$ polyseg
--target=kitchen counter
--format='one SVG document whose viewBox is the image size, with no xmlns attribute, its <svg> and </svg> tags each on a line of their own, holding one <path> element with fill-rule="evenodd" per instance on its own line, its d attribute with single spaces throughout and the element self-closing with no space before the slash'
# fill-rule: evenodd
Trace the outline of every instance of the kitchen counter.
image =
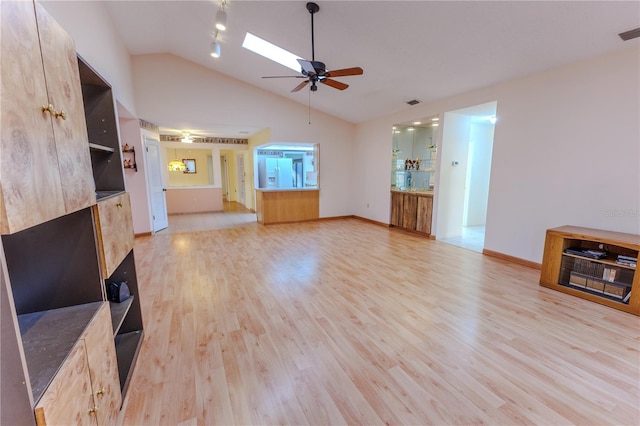
<svg viewBox="0 0 640 426">
<path fill-rule="evenodd" d="M 303 188 L 256 188 L 256 191 L 269 192 L 276 192 L 297 191 L 319 191 L 319 187 L 307 187 Z"/>
<path fill-rule="evenodd" d="M 279 223 L 288 223 L 314 220 L 319 218 L 319 188 L 292 188 L 270 189 L 256 189 L 256 211 L 257 221 L 261 224 L 265 225 Z"/>
<path fill-rule="evenodd" d="M 431 190 L 425 191 L 411 190 L 407 190 L 391 189 L 391 192 L 407 194 L 422 195 L 433 196 L 435 191 Z"/>
</svg>

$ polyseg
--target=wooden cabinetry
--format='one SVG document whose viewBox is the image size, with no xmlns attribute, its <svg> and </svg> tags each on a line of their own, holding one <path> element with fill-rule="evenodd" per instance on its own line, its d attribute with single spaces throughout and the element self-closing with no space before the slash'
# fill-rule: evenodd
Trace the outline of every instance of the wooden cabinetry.
<svg viewBox="0 0 640 426">
<path fill-rule="evenodd" d="M 640 274 L 636 273 L 636 264 L 640 245 L 640 236 L 630 234 L 571 226 L 564 226 L 547 230 L 540 281 L 540 285 L 580 297 L 624 311 L 640 315 Z M 624 261 L 625 257 L 636 261 Z"/>
<path fill-rule="evenodd" d="M 433 195 L 428 193 L 391 191 L 391 216 L 390 225 L 393 227 L 398 227 L 416 232 L 430 235 L 431 231 L 431 227 L 433 203 Z"/>
<path fill-rule="evenodd" d="M 314 220 L 319 218 L 319 190 L 270 190 L 258 189 L 256 192 L 256 213 L 258 223 L 265 225 L 279 223 L 288 223 Z"/>
<path fill-rule="evenodd" d="M 115 424 L 121 403 L 120 391 L 113 340 L 111 339 L 110 314 L 108 303 L 102 303 L 95 315 L 71 350 L 57 373 L 35 407 L 36 424 L 41 425 L 64 425 L 69 424 L 104 425 Z"/>
<path fill-rule="evenodd" d="M 38 426 L 53 425 L 96 425 L 94 398 L 93 398 L 85 345 L 81 340 L 69 354 L 59 372 L 49 386 L 47 391 L 38 402 L 35 409 L 36 422 Z"/>
<path fill-rule="evenodd" d="M 0 167 L 1 197 L 0 221 L 2 234 L 16 232 L 65 214 L 79 210 L 95 203 L 95 197 L 81 94 L 74 41 L 47 14 L 39 4 L 30 2 L 1 2 L 2 35 L 1 39 L 2 75 Z M 5 62 L 3 58 L 11 58 L 11 63 Z"/>
<path fill-rule="evenodd" d="M 112 109 L 83 104 L 79 64 L 73 42 L 36 2 L 0 2 L 2 25 L 1 159 L 0 250 L 2 344 L 0 348 L 2 365 L 0 424 L 115 424 L 122 401 L 122 394 L 132 370 L 143 333 L 133 249 L 133 233 L 128 195 L 124 194 L 123 173 L 113 99 L 108 99 Z M 128 281 L 134 297 L 121 304 L 106 303 L 107 280 Z M 111 148 L 106 143 L 90 145 L 87 134 L 107 135 L 118 158 L 106 156 L 94 162 L 90 153 L 98 150 L 101 156 Z M 96 206 L 96 182 L 111 192 L 103 200 L 106 204 Z M 87 99 L 98 104 L 105 95 Z M 86 118 L 84 110 L 101 113 Z"/>
<path fill-rule="evenodd" d="M 134 236 L 129 193 L 121 193 L 121 194 L 102 200 L 94 207 L 96 219 L 97 235 L 99 243 L 100 254 L 103 267 L 103 278 L 109 278 L 127 255 L 133 249 L 134 241 Z"/>
</svg>

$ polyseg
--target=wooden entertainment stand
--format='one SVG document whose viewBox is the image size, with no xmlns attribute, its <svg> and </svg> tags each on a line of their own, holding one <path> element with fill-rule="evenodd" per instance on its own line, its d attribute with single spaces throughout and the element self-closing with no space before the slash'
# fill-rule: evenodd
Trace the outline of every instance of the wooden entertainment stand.
<svg viewBox="0 0 640 426">
<path fill-rule="evenodd" d="M 640 249 L 640 236 L 631 234 L 571 226 L 564 226 L 547 230 L 540 281 L 540 285 L 609 306 L 627 312 L 640 316 L 640 276 L 635 265 Z"/>
</svg>

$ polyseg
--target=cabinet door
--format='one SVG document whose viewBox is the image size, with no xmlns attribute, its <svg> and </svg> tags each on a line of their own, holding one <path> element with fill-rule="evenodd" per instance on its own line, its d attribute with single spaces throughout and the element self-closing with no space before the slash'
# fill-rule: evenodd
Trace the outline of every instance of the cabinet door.
<svg viewBox="0 0 640 426">
<path fill-rule="evenodd" d="M 416 230 L 430 235 L 431 231 L 432 211 L 433 199 L 430 197 L 419 196 L 417 199 L 417 215 Z"/>
<path fill-rule="evenodd" d="M 104 303 L 87 328 L 83 335 L 86 347 L 89 369 L 94 400 L 97 407 L 97 417 L 98 425 L 110 425 L 115 424 L 121 405 L 121 394 L 117 362 L 109 304 Z"/>
<path fill-rule="evenodd" d="M 93 399 L 85 346 L 81 339 L 72 350 L 49 386 L 35 407 L 36 424 L 40 426 L 49 425 L 97 425 L 95 408 Z"/>
<path fill-rule="evenodd" d="M 94 205 L 96 199 L 90 155 L 76 50 L 74 40 L 48 14 L 40 4 L 36 2 L 36 14 L 49 102 L 59 112 L 64 111 L 65 119 L 61 116 L 53 119 L 53 128 L 66 214 Z"/>
<path fill-rule="evenodd" d="M 132 249 L 134 244 L 134 238 L 130 203 L 129 194 L 125 193 L 101 201 L 95 206 L 97 231 L 103 268 L 103 278 L 108 278 Z"/>
<path fill-rule="evenodd" d="M 414 230 L 416 229 L 417 207 L 417 199 L 418 197 L 414 195 L 404 194 L 403 205 L 403 222 L 402 226 L 407 229 Z"/>
<path fill-rule="evenodd" d="M 1 1 L 1 55 L 2 59 L 1 74 L 0 158 L 1 210 L 0 225 L 2 234 L 13 233 L 47 221 L 65 214 L 65 206 L 50 113 L 42 113 L 41 107 L 49 103 L 47 92 L 33 2 Z"/>
<path fill-rule="evenodd" d="M 391 192 L 391 225 L 396 226 L 403 226 L 403 194 L 394 192 Z"/>
</svg>

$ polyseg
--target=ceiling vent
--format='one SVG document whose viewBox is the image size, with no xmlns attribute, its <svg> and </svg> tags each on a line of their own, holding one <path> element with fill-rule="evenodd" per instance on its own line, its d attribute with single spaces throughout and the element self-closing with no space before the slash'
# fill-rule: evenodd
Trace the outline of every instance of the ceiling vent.
<svg viewBox="0 0 640 426">
<path fill-rule="evenodd" d="M 634 29 L 624 32 L 618 34 L 620 38 L 624 41 L 626 41 L 640 37 L 640 27 L 635 29 Z"/>
<path fill-rule="evenodd" d="M 411 100 L 406 102 L 407 104 L 412 106 L 420 103 L 420 101 L 415 99 L 413 100 Z"/>
</svg>

